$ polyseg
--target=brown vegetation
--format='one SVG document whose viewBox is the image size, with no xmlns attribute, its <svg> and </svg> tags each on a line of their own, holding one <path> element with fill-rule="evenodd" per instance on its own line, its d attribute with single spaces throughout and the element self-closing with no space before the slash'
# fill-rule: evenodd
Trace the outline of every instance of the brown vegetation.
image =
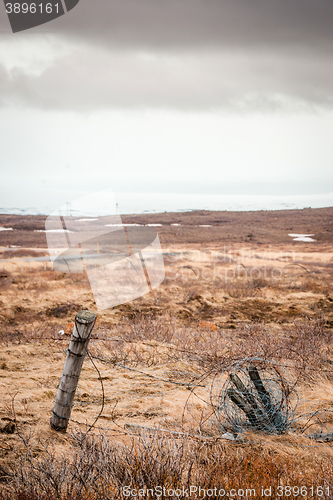
<svg viewBox="0 0 333 500">
<path fill-rule="evenodd" d="M 0 494 L 1 500 L 11 500 L 15 498 L 22 500 L 82 499 L 87 500 L 128 499 L 128 492 L 132 491 L 144 498 L 153 498 L 155 488 L 160 488 L 162 498 L 178 499 L 184 488 L 194 498 L 205 498 L 204 493 L 199 494 L 199 488 L 208 491 L 208 496 L 218 498 L 220 494 L 214 492 L 225 491 L 224 497 L 230 492 L 237 498 L 244 497 L 247 489 L 249 496 L 262 496 L 263 489 L 270 489 L 272 498 L 285 498 L 291 495 L 281 495 L 281 488 L 292 486 L 293 499 L 310 498 L 316 495 L 318 486 L 320 498 L 329 499 L 332 482 L 332 462 L 326 457 L 317 458 L 312 463 L 301 457 L 292 457 L 287 454 L 265 448 L 262 444 L 244 444 L 235 448 L 221 444 L 203 446 L 189 439 L 178 440 L 161 437 L 151 437 L 144 435 L 126 445 L 115 445 L 103 434 L 83 439 L 82 434 L 73 433 L 67 455 L 59 455 L 50 444 L 45 443 L 42 450 L 36 450 L 27 439 L 25 445 L 25 452 L 17 456 L 17 468 L 10 469 L 6 474 L 10 479 L 11 486 L 5 487 Z"/>
<path fill-rule="evenodd" d="M 189 487 L 236 489 L 255 488 L 259 497 L 262 488 L 272 487 L 272 498 L 277 498 L 277 486 L 307 487 L 308 494 L 293 492 L 292 498 L 312 498 L 310 487 L 324 487 L 322 498 L 331 498 L 333 485 L 332 444 L 311 441 L 306 435 L 323 429 L 332 430 L 333 372 L 332 334 L 333 320 L 333 251 L 327 243 L 333 234 L 323 229 L 329 228 L 330 209 L 281 212 L 267 212 L 241 215 L 247 234 L 253 233 L 253 242 L 230 230 L 229 244 L 221 247 L 223 225 L 236 222 L 235 214 L 198 213 L 128 216 L 128 222 L 170 223 L 160 234 L 164 245 L 166 277 L 162 285 L 148 295 L 110 310 L 98 312 L 89 351 L 100 372 L 104 388 L 104 410 L 96 425 L 85 438 L 85 432 L 98 414 L 102 403 L 101 381 L 90 360 L 85 361 L 67 435 L 50 430 L 49 422 L 75 316 L 79 309 L 97 310 L 86 275 L 59 273 L 32 262 L 30 270 L 24 257 L 46 249 L 39 238 L 46 236 L 21 226 L 16 233 L 33 235 L 20 240 L 22 260 L 11 248 L 2 248 L 2 257 L 9 259 L 0 272 L 0 323 L 1 341 L 0 364 L 0 499 L 47 500 L 126 498 L 122 489 L 126 485 L 138 490 L 158 486 L 172 489 Z M 295 381 L 300 401 L 294 423 L 289 432 L 277 436 L 246 431 L 238 442 L 222 440 L 211 403 L 212 384 L 224 384 L 227 369 L 247 356 L 268 359 L 286 369 Z M 311 233 L 319 231 L 315 243 L 294 243 L 284 236 L 289 232 Z M 127 423 L 164 431 L 155 433 L 142 431 L 142 435 L 130 434 Z M 0 232 L 2 242 L 9 246 L 16 231 Z M 14 227 L 14 216 L 4 216 L 0 224 Z M 204 228 L 200 231 L 192 226 L 202 224 L 219 224 L 219 229 Z M 29 221 L 31 229 L 43 225 L 43 217 Z M 191 220 L 192 227 L 169 226 Z M 174 232 L 178 234 L 179 245 L 171 244 Z M 5 429 L 15 429 L 11 435 Z"/>
<path fill-rule="evenodd" d="M 223 211 L 219 212 L 199 210 L 190 212 L 151 214 L 122 215 L 122 221 L 127 224 L 161 224 L 158 230 L 161 241 L 164 245 L 201 244 L 225 244 L 243 242 L 257 245 L 266 244 L 288 244 L 293 240 L 287 235 L 291 233 L 310 234 L 315 233 L 315 239 L 321 243 L 331 244 L 333 240 L 332 224 L 333 208 L 328 208 L 247 212 L 235 212 Z M 0 232 L 0 245 L 22 245 L 23 240 L 26 247 L 46 247 L 46 233 L 36 231 L 44 230 L 46 216 L 12 215 L 0 215 L 0 226 L 13 229 L 13 231 L 6 231 Z"/>
</svg>

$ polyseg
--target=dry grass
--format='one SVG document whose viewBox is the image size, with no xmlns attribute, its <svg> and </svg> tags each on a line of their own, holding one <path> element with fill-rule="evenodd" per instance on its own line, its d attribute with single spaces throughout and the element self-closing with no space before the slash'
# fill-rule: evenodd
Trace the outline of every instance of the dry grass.
<svg viewBox="0 0 333 500">
<path fill-rule="evenodd" d="M 2 254 L 1 258 L 4 259 L 10 259 L 24 257 L 40 257 L 49 256 L 49 253 L 45 251 L 39 251 L 28 249 L 22 248 L 24 249 L 8 250 L 4 251 Z"/>
<path fill-rule="evenodd" d="M 198 328 L 180 327 L 176 318 L 170 315 L 163 316 L 149 316 L 139 317 L 131 321 L 126 319 L 121 323 L 113 328 L 114 340 L 103 342 L 103 352 L 109 351 L 109 360 L 115 362 L 119 361 L 139 365 L 149 365 L 146 357 L 146 350 L 142 350 L 142 343 L 148 347 L 148 351 L 158 353 L 158 359 L 155 363 L 162 363 L 168 361 L 186 361 L 206 370 L 214 368 L 220 369 L 232 360 L 240 359 L 257 355 L 267 358 L 283 360 L 293 360 L 295 366 L 304 378 L 311 377 L 312 372 L 320 374 L 321 370 L 329 371 L 332 364 L 330 360 L 331 350 L 332 331 L 327 328 L 326 320 L 322 315 L 310 320 L 306 317 L 296 319 L 291 325 L 279 329 L 258 322 L 241 324 L 234 331 L 213 329 L 209 325 Z M 155 341 L 150 343 L 145 341 Z"/>
<path fill-rule="evenodd" d="M 8 271 L 0 271 L 0 289 L 3 290 L 9 287 L 9 285 L 16 281 L 15 280 L 12 274 Z"/>
<path fill-rule="evenodd" d="M 333 288 L 330 253 L 310 255 L 310 249 L 299 255 L 298 262 L 305 262 L 312 275 L 296 266 L 277 279 L 268 270 L 273 263 L 256 258 L 263 270 L 259 276 L 252 272 L 252 278 L 240 265 L 234 278 L 235 258 L 219 263 L 218 269 L 208 262 L 191 261 L 191 253 L 183 254 L 183 258 L 168 259 L 166 281 L 151 294 L 109 311 L 100 312 L 93 333 L 91 351 L 100 370 L 105 388 L 105 410 L 96 426 L 120 432 L 111 439 L 107 430 L 84 441 L 79 433 L 62 437 L 49 430 L 49 420 L 69 341 L 70 325 L 79 309 L 96 309 L 86 275 L 69 275 L 48 271 L 5 272 L 0 277 L 0 329 L 3 349 L 0 358 L 0 418 L 5 422 L 16 421 L 19 434 L 0 434 L 0 456 L 2 460 L 0 499 L 47 500 L 125 498 L 120 488 L 129 481 L 133 488 L 164 486 L 169 488 L 186 486 L 189 482 L 200 487 L 255 488 L 282 485 L 332 485 L 332 448 L 330 444 L 320 445 L 298 434 L 308 418 L 301 419 L 293 430 L 297 435 L 269 437 L 259 434 L 247 437 L 248 441 L 223 444 L 214 441 L 218 433 L 207 416 L 212 410 L 207 404 L 212 378 L 246 356 L 261 356 L 286 366 L 297 380 L 304 413 L 331 406 L 333 398 L 331 338 L 333 323 Z M 101 403 L 100 380 L 88 360 L 84 366 L 73 411 L 73 419 L 83 423 L 93 422 Z M 126 422 L 173 431 L 191 431 L 192 438 L 174 440 L 170 438 L 144 435 L 136 439 L 123 434 Z M 198 268 L 198 276 L 186 268 L 175 278 L 175 272 L 181 264 Z M 235 246 L 231 255 L 240 260 L 245 248 Z M 227 282 L 216 275 L 229 271 Z M 195 441 L 198 432 L 207 442 Z M 316 430 L 320 427 L 318 418 L 311 429 Z M 35 428 L 35 437 L 29 438 L 30 428 Z M 328 427 L 333 423 L 325 416 Z"/>
<path fill-rule="evenodd" d="M 38 449 L 30 444 L 29 439 L 25 440 L 24 446 L 15 463 L 2 470 L 2 486 L 0 496 L 1 500 L 48 500 L 87 499 L 91 500 L 122 499 L 126 498 L 125 486 L 137 491 L 141 490 L 143 498 L 150 498 L 147 490 L 153 490 L 158 487 L 168 490 L 181 490 L 193 487 L 205 489 L 244 490 L 254 489 L 257 496 L 261 496 L 262 489 L 271 488 L 274 499 L 280 486 L 304 487 L 302 494 L 293 494 L 293 498 L 311 498 L 310 489 L 313 485 L 324 487 L 322 498 L 332 498 L 327 492 L 333 485 L 333 468 L 330 456 L 308 459 L 288 455 L 275 450 L 265 449 L 260 443 L 246 445 L 200 444 L 191 440 L 142 435 L 126 444 L 113 445 L 106 435 L 91 436 L 84 439 L 81 433 L 73 433 L 71 441 L 71 445 L 66 454 L 59 455 L 49 443 L 39 443 Z M 170 492 L 165 494 L 160 497 L 176 499 L 180 494 Z M 192 498 L 199 498 L 192 489 Z M 308 495 L 303 494 L 306 487 L 310 491 Z"/>
</svg>

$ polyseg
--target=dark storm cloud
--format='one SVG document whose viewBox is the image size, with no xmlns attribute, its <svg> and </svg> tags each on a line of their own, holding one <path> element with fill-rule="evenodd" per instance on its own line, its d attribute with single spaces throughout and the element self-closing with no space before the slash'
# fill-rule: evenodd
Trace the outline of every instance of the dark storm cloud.
<svg viewBox="0 0 333 500">
<path fill-rule="evenodd" d="M 185 48 L 227 45 L 238 47 L 253 45 L 272 45 L 287 46 L 292 44 L 300 45 L 307 48 L 328 50 L 332 49 L 333 2 L 329 0 L 99 0 L 98 2 L 90 0 L 81 0 L 77 7 L 68 15 L 60 19 L 50 28 L 87 39 L 133 47 L 160 48 L 180 47 Z"/>
<path fill-rule="evenodd" d="M 161 48 L 179 47 L 184 48 L 229 45 L 233 47 L 241 47 L 251 45 L 276 45 L 285 47 L 296 44 L 308 49 L 332 50 L 333 46 L 332 28 L 333 18 L 333 2 L 329 0 L 101 0 L 97 2 L 90 0 L 82 0 L 75 10 L 58 21 L 59 28 L 65 32 L 87 39 L 111 42 L 132 47 Z"/>
<path fill-rule="evenodd" d="M 196 109 L 221 107 L 271 109 L 292 106 L 329 106 L 332 100 L 333 64 L 333 1 L 323 0 L 98 0 L 81 0 L 77 7 L 65 16 L 40 29 L 54 31 L 54 35 L 75 47 L 72 53 L 58 59 L 37 76 L 20 67 L 10 71 L 0 70 L 0 97 L 2 104 L 18 102 L 40 107 L 82 109 L 111 106 L 132 107 L 142 106 Z M 7 19 L 2 16 L 2 29 L 8 29 Z M 32 31 L 12 36 L 28 37 Z"/>
</svg>

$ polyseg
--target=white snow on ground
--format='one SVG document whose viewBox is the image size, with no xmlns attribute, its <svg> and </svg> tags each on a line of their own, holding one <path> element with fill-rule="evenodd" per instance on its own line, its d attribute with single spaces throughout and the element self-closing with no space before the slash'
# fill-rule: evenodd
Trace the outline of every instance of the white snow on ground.
<svg viewBox="0 0 333 500">
<path fill-rule="evenodd" d="M 69 230 L 63 229 L 53 229 L 51 230 L 36 230 L 33 232 L 37 232 L 54 233 L 72 233 L 74 232 Z"/>
<path fill-rule="evenodd" d="M 76 222 L 91 221 L 96 221 L 100 219 L 96 218 L 90 218 L 92 219 L 87 218 L 86 219 L 82 219 L 76 220 Z"/>
<path fill-rule="evenodd" d="M 120 227 L 127 226 L 125 227 L 134 226 L 141 226 L 141 224 L 137 224 L 133 223 L 134 224 L 108 224 L 103 226 L 108 227 Z"/>
<path fill-rule="evenodd" d="M 310 237 L 315 235 L 313 234 L 287 234 L 292 237 L 293 237 L 293 241 L 310 242 L 312 242 L 317 241 Z"/>
</svg>

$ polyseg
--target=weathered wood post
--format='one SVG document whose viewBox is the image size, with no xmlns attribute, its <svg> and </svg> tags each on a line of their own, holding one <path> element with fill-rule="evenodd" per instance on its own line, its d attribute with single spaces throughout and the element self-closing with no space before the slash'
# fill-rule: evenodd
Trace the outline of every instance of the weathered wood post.
<svg viewBox="0 0 333 500">
<path fill-rule="evenodd" d="M 245 386 L 237 374 L 233 373 L 229 373 L 229 377 L 232 382 L 243 398 L 251 405 L 253 413 L 255 417 L 257 427 L 263 429 L 269 429 L 270 425 L 270 422 L 268 418 L 263 409 L 259 407 L 255 399 L 249 390 Z"/>
<path fill-rule="evenodd" d="M 238 393 L 234 390 L 234 389 L 231 388 L 227 389 L 227 394 L 231 401 L 237 405 L 245 414 L 249 421 L 252 426 L 257 426 L 258 422 L 257 417 L 251 405 Z"/>
<path fill-rule="evenodd" d="M 51 428 L 57 431 L 65 432 L 67 428 L 72 408 L 74 398 L 82 367 L 84 359 L 86 354 L 90 336 L 94 326 L 96 318 L 95 314 L 89 311 L 84 311 L 79 312 L 76 316 L 75 323 L 62 375 L 59 386 L 57 397 L 50 422 Z"/>
<path fill-rule="evenodd" d="M 255 365 L 250 365 L 248 368 L 248 372 L 251 379 L 254 385 L 261 400 L 270 420 L 272 421 L 276 428 L 278 432 L 283 430 L 284 422 L 278 406 L 272 403 L 270 395 L 264 386 L 257 368 Z"/>
</svg>

